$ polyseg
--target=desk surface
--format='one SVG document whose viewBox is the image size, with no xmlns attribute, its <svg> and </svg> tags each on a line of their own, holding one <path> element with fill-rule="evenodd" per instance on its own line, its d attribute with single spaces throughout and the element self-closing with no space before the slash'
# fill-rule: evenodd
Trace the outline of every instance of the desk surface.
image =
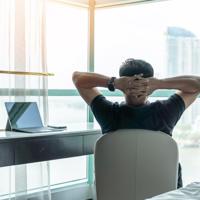
<svg viewBox="0 0 200 200">
<path fill-rule="evenodd" d="M 101 133 L 99 125 L 94 125 L 94 123 L 71 123 L 67 125 L 67 129 L 62 131 L 49 132 L 41 133 L 27 133 L 12 131 L 0 131 L 0 142 L 12 139 L 29 138 L 43 137 L 64 135 L 73 136 L 84 135 L 97 134 Z"/>
<path fill-rule="evenodd" d="M 93 154 L 94 146 L 98 138 L 102 136 L 99 126 L 92 123 L 74 123 L 68 125 L 66 130 L 57 132 L 35 133 L 27 133 L 8 131 L 0 131 L 0 167 L 5 166 L 15 165 L 36 162 L 77 156 Z"/>
</svg>

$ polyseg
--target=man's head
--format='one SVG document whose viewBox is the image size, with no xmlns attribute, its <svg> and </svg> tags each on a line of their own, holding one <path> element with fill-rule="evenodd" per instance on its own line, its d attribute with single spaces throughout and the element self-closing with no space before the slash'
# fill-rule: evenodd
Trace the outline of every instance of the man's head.
<svg viewBox="0 0 200 200">
<path fill-rule="evenodd" d="M 153 67 L 148 63 L 142 60 L 130 58 L 124 61 L 120 67 L 119 72 L 119 76 L 132 76 L 136 75 L 143 74 L 143 77 L 146 78 L 153 77 L 154 73 Z"/>
<path fill-rule="evenodd" d="M 130 58 L 124 61 L 120 67 L 119 71 L 119 75 L 120 77 L 124 76 L 128 76 L 130 77 L 135 75 L 139 75 L 142 74 L 142 77 L 145 78 L 153 77 L 154 76 L 154 72 L 153 68 L 150 64 L 145 61 L 137 59 Z M 136 106 L 144 104 L 146 101 L 148 96 L 147 95 L 141 96 L 136 96 L 138 97 L 131 95 L 127 95 L 125 92 L 125 95 L 126 103 L 132 105 Z"/>
</svg>

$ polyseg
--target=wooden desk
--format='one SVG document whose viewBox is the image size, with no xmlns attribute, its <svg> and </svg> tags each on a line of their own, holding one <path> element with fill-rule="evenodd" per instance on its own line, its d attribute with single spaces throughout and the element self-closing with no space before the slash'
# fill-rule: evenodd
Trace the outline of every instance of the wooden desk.
<svg viewBox="0 0 200 200">
<path fill-rule="evenodd" d="M 0 167 L 14 165 L 36 162 L 77 156 L 93 154 L 94 146 L 97 139 L 102 136 L 99 126 L 94 127 L 93 123 L 68 124 L 67 130 L 58 132 L 38 133 L 26 133 L 7 131 L 0 131 Z"/>
</svg>

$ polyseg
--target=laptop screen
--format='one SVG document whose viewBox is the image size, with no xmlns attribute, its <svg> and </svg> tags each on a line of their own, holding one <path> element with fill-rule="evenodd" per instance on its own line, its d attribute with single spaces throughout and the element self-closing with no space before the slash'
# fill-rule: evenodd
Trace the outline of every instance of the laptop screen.
<svg viewBox="0 0 200 200">
<path fill-rule="evenodd" d="M 5 102 L 6 109 L 8 114 L 8 116 L 10 123 L 12 129 L 27 128 L 41 127 L 43 126 L 40 115 L 38 107 L 36 103 L 37 102 Z"/>
</svg>

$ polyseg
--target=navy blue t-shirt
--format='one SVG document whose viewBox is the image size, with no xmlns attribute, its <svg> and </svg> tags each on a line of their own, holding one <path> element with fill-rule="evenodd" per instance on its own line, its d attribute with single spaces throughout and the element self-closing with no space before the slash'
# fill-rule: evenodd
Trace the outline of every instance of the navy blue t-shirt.
<svg viewBox="0 0 200 200">
<path fill-rule="evenodd" d="M 147 103 L 141 106 L 135 107 L 137 106 L 130 106 L 123 103 L 119 104 L 118 102 L 112 102 L 106 99 L 103 95 L 99 95 L 94 98 L 90 106 L 95 117 L 101 127 L 103 134 L 112 131 L 120 129 L 145 129 L 150 130 L 161 131 L 171 136 L 172 136 L 172 132 L 177 122 L 180 118 L 185 109 L 185 105 L 183 100 L 178 94 L 174 94 L 166 100 L 159 100 L 151 103 Z M 181 166 L 179 164 L 179 169 L 178 188 L 182 186 L 181 170 Z"/>
</svg>

